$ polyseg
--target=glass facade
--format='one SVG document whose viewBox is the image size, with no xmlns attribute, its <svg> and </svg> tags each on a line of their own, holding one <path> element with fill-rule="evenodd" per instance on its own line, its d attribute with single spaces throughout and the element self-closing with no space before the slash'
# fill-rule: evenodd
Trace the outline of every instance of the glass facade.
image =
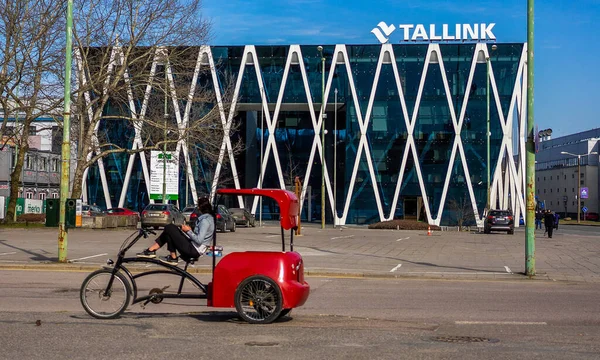
<svg viewBox="0 0 600 360">
<path fill-rule="evenodd" d="M 486 206 L 488 185 L 492 189 L 493 207 L 502 207 L 502 196 L 522 196 L 516 180 L 505 180 L 504 174 L 510 171 L 509 161 L 513 161 L 517 170 L 521 165 L 515 152 L 509 158 L 501 145 L 507 136 L 510 149 L 524 139 L 519 129 L 522 116 L 518 110 L 523 93 L 523 44 L 498 44 L 493 48 L 485 44 L 387 44 L 383 45 L 324 45 L 326 94 L 325 143 L 324 154 L 331 191 L 327 193 L 325 214 L 328 223 L 333 223 L 335 212 L 338 224 L 364 224 L 392 218 L 414 218 L 438 225 L 452 225 L 457 222 L 458 204 L 466 203 L 473 209 L 472 222 L 480 218 Z M 221 79 L 241 79 L 234 119 L 236 131 L 229 137 L 244 144 L 234 163 L 226 165 L 216 180 L 214 166 L 202 160 L 200 144 L 189 144 L 191 164 L 198 194 L 209 194 L 213 185 L 233 187 L 232 177 L 238 176 L 241 187 L 257 187 L 260 178 L 261 146 L 266 166 L 262 188 L 292 187 L 296 175 L 305 183 L 302 221 L 321 221 L 321 162 L 316 142 L 320 142 L 319 115 L 323 93 L 321 57 L 316 46 L 297 46 L 238 46 L 210 48 L 218 84 L 213 84 L 211 72 L 199 77 L 198 84 L 224 91 Z M 87 181 L 87 202 L 106 206 L 106 197 L 117 207 L 130 155 L 112 154 L 104 159 L 108 196 L 100 185 L 98 165 L 90 168 Z M 138 210 L 149 202 L 141 162 L 136 156 L 123 206 Z M 125 119 L 101 123 L 99 132 L 119 146 L 132 146 L 133 129 Z M 180 168 L 180 207 L 193 201 L 190 191 L 186 191 L 185 165 L 182 158 Z M 268 218 L 277 211 L 275 204 L 265 201 L 263 205 L 263 218 Z M 278 158 L 271 148 L 266 158 L 268 140 L 272 135 L 275 141 Z M 490 131 L 488 164 L 487 140 L 488 110 Z M 274 131 L 269 130 L 266 117 L 274 119 Z M 263 113 L 262 98 L 269 106 L 269 115 Z M 507 182 L 512 181 L 509 194 L 501 190 Z M 252 209 L 252 199 L 246 199 L 244 206 Z M 489 94 L 487 90 L 488 72 L 491 81 Z M 117 108 L 106 107 L 107 114 Z M 261 94 L 260 80 L 265 88 Z"/>
</svg>

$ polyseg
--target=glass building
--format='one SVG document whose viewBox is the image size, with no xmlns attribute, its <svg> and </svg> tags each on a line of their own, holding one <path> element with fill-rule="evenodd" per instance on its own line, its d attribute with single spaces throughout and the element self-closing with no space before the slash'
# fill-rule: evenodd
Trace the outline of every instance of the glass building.
<svg viewBox="0 0 600 360">
<path fill-rule="evenodd" d="M 455 225 L 461 220 L 481 224 L 489 193 L 491 208 L 511 209 L 517 218 L 524 213 L 526 104 L 526 43 L 488 44 L 483 43 L 431 44 L 338 45 L 324 46 L 325 72 L 317 45 L 198 47 L 197 64 L 211 69 L 197 79 L 199 85 L 213 87 L 217 93 L 224 91 L 221 79 L 235 78 L 234 101 L 212 105 L 226 108 L 230 118 L 221 113 L 223 124 L 234 123 L 235 131 L 223 136 L 221 159 L 229 159 L 229 142 L 241 141 L 244 149 L 228 164 L 211 166 L 202 161 L 198 148 L 203 144 L 189 144 L 190 156 L 181 156 L 179 197 L 181 206 L 194 201 L 202 194 L 212 194 L 217 187 L 266 188 L 292 188 L 295 176 L 302 180 L 302 221 L 321 221 L 322 174 L 324 169 L 326 202 L 325 211 L 327 222 L 341 224 L 362 224 L 397 218 L 414 218 L 438 225 Z M 84 201 L 102 206 L 123 206 L 138 210 L 150 202 L 148 195 L 148 157 L 123 154 L 111 154 L 89 169 L 85 182 Z M 134 146 L 134 128 L 123 122 L 98 129 L 119 146 Z M 232 206 L 246 207 L 256 214 L 260 211 L 257 199 L 240 197 Z M 266 200 L 263 204 L 263 219 L 277 212 L 276 205 Z M 185 161 L 190 161 L 192 174 L 186 178 Z M 325 122 L 324 149 L 321 144 L 322 118 Z"/>
</svg>

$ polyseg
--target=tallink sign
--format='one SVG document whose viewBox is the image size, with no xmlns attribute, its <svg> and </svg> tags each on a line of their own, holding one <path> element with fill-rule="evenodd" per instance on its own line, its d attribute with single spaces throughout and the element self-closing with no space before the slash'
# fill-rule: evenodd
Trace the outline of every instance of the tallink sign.
<svg viewBox="0 0 600 360">
<path fill-rule="evenodd" d="M 370 31 L 372 32 L 382 44 L 386 43 L 390 40 L 390 36 L 397 30 L 403 37 L 401 41 L 475 41 L 496 40 L 493 30 L 495 23 L 465 24 L 458 24 L 454 25 L 444 24 L 440 26 L 433 24 L 428 25 L 418 24 L 400 24 L 397 29 L 394 24 L 388 25 L 383 21 Z"/>
</svg>

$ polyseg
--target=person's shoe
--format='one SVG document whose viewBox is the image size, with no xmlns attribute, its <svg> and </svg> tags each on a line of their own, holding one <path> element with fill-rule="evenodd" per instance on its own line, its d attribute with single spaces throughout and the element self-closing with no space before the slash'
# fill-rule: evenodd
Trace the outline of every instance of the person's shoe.
<svg viewBox="0 0 600 360">
<path fill-rule="evenodd" d="M 158 259 L 161 261 L 161 262 L 172 265 L 177 265 L 179 261 L 179 257 L 173 258 L 169 255 L 166 256 Z"/>
<path fill-rule="evenodd" d="M 147 249 L 142 252 L 136 254 L 137 257 L 146 258 L 156 258 L 156 251 L 151 251 L 148 249 Z"/>
</svg>

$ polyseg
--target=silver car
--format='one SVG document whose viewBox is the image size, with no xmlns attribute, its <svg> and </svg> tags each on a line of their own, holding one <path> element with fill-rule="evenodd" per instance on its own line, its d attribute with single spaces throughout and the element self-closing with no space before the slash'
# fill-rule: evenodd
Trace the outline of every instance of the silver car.
<svg viewBox="0 0 600 360">
<path fill-rule="evenodd" d="M 185 217 L 175 205 L 171 204 L 150 204 L 142 211 L 141 218 L 141 223 L 142 227 L 153 227 L 156 229 L 163 227 L 169 224 L 182 225 L 185 221 Z"/>
<path fill-rule="evenodd" d="M 186 223 L 189 224 L 190 222 L 190 217 L 196 208 L 195 206 L 187 206 L 182 210 L 182 214 L 184 215 Z"/>
</svg>

